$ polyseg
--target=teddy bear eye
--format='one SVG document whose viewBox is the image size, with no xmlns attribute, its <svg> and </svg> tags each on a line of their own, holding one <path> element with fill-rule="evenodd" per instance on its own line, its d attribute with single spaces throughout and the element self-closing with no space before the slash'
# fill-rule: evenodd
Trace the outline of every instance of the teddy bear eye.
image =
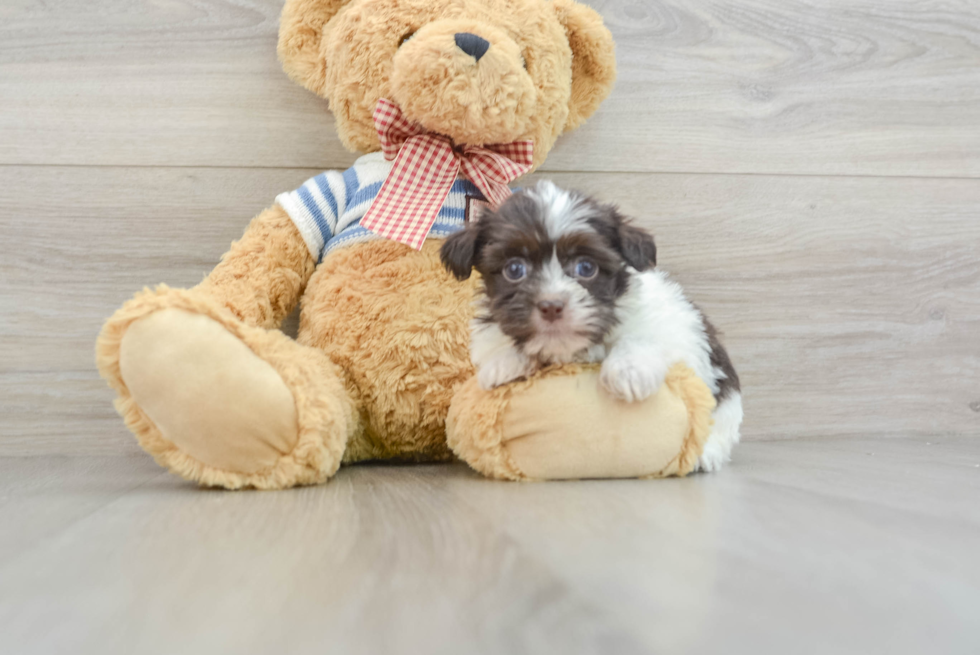
<svg viewBox="0 0 980 655">
<path fill-rule="evenodd" d="M 413 37 L 416 32 L 415 30 L 412 30 L 401 37 L 401 38 L 398 44 L 399 48 L 407 41 Z"/>
</svg>

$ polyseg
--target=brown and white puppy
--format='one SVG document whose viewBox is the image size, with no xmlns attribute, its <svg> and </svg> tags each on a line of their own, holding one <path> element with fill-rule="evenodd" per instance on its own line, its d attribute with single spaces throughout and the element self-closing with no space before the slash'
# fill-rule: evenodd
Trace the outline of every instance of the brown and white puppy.
<svg viewBox="0 0 980 655">
<path fill-rule="evenodd" d="M 481 309 L 472 326 L 471 354 L 481 386 L 489 389 L 529 375 L 544 365 L 577 362 L 602 362 L 600 383 L 611 395 L 629 402 L 640 401 L 657 391 L 672 364 L 683 361 L 694 370 L 715 394 L 714 427 L 698 465 L 701 470 L 716 470 L 729 459 L 731 448 L 737 443 L 743 414 L 738 376 L 712 325 L 664 272 L 656 269 L 656 245 L 651 235 L 633 225 L 612 206 L 560 189 L 548 181 L 514 195 L 494 212 L 484 212 L 479 219 L 448 238 L 441 250 L 442 262 L 459 280 L 469 278 L 473 267 L 481 273 L 484 287 Z"/>
</svg>

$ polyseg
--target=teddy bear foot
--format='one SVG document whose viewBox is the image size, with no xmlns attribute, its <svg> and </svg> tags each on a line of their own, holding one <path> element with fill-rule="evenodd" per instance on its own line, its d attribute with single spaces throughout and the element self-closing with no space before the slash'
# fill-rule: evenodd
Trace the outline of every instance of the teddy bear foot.
<svg viewBox="0 0 980 655">
<path fill-rule="evenodd" d="M 338 469 L 346 443 L 358 424 L 357 413 L 336 370 L 321 352 L 298 344 L 281 333 L 247 326 L 193 292 L 162 288 L 154 292 L 144 292 L 128 303 L 106 324 L 99 342 L 100 371 L 119 392 L 117 407 L 145 450 L 176 474 L 209 486 L 279 488 L 323 482 Z"/>
</svg>

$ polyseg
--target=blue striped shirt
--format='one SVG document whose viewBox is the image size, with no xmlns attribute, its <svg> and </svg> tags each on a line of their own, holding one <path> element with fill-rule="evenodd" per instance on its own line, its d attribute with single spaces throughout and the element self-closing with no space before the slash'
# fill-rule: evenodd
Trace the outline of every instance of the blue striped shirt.
<svg viewBox="0 0 980 655">
<path fill-rule="evenodd" d="M 305 182 L 299 189 L 279 195 L 276 199 L 297 226 L 313 256 L 322 261 L 323 256 L 339 247 L 381 238 L 359 224 L 377 195 L 392 166 L 391 162 L 385 160 L 381 152 L 361 156 L 355 161 L 354 166 L 344 171 L 326 171 Z M 428 237 L 444 237 L 462 228 L 465 224 L 468 199 L 484 200 L 482 193 L 469 180 L 457 178 L 429 233 Z"/>
</svg>

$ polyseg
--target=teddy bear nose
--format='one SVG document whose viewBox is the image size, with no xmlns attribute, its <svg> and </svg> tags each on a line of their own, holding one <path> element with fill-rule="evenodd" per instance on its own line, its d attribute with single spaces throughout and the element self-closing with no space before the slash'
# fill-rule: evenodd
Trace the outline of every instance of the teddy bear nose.
<svg viewBox="0 0 980 655">
<path fill-rule="evenodd" d="M 455 33 L 455 42 L 460 49 L 467 54 L 473 56 L 478 62 L 487 51 L 490 45 L 488 41 L 472 33 Z"/>
</svg>

